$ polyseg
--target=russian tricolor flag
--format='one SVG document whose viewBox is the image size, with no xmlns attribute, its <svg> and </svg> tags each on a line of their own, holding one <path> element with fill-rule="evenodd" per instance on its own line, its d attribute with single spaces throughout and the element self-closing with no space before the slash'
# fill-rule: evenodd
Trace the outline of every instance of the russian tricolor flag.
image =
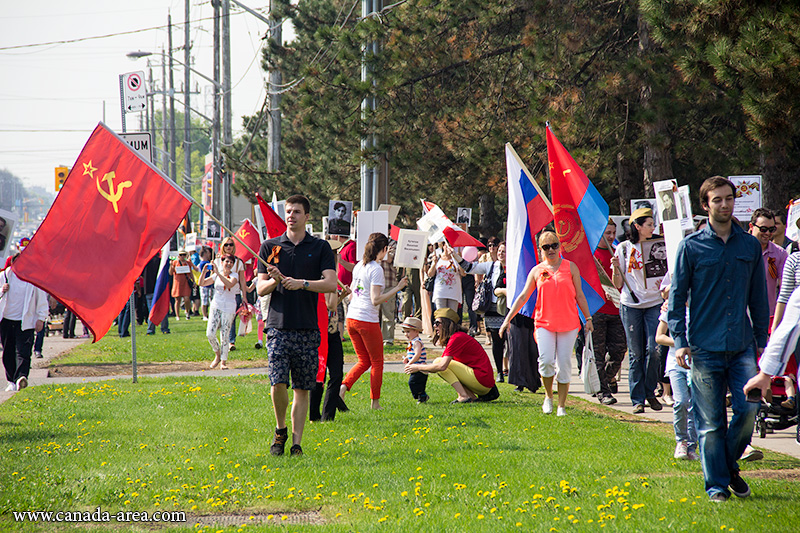
<svg viewBox="0 0 800 533">
<path fill-rule="evenodd" d="M 161 251 L 161 257 L 159 271 L 154 292 L 152 304 L 148 319 L 152 323 L 157 325 L 161 323 L 168 313 L 170 301 L 169 248 L 169 240 Z"/>
<path fill-rule="evenodd" d="M 582 288 L 592 315 L 605 303 L 604 294 L 594 260 L 593 255 L 607 225 L 609 209 L 607 204 L 572 157 L 553 134 L 548 126 L 546 130 L 548 158 L 556 232 L 561 242 L 562 256 L 578 266 L 582 280 Z"/>
<path fill-rule="evenodd" d="M 506 269 L 507 277 L 508 302 L 514 302 L 523 289 L 529 272 L 538 262 L 536 250 L 535 237 L 543 228 L 553 220 L 552 209 L 549 202 L 511 145 L 507 142 L 505 149 L 508 182 L 509 204 L 506 234 L 507 265 Z M 535 291 L 519 312 L 533 319 L 536 301 Z"/>
</svg>

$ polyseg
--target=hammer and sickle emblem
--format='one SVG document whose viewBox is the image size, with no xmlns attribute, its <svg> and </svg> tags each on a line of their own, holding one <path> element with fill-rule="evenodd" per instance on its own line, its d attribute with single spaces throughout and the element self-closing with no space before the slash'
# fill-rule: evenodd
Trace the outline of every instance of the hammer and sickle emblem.
<svg viewBox="0 0 800 533">
<path fill-rule="evenodd" d="M 129 188 L 133 185 L 131 181 L 126 181 L 119 183 L 115 189 L 114 181 L 115 177 L 115 172 L 113 171 L 105 174 L 102 180 L 108 182 L 108 189 L 107 191 L 101 188 L 101 181 L 98 176 L 96 183 L 98 191 L 105 199 L 112 203 L 115 213 L 118 213 L 118 202 L 121 198 L 125 188 Z"/>
<path fill-rule="evenodd" d="M 239 233 L 238 233 L 241 238 L 243 238 L 247 237 L 250 233 L 244 228 L 243 228 L 241 229 L 240 229 Z"/>
</svg>

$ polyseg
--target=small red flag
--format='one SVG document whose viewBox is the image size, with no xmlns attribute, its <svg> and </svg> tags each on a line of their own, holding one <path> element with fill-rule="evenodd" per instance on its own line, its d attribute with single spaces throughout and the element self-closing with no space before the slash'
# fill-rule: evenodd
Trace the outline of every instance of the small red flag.
<svg viewBox="0 0 800 533">
<path fill-rule="evenodd" d="M 263 219 L 267 229 L 268 238 L 272 238 L 280 236 L 285 232 L 287 227 L 285 221 L 281 219 L 278 215 L 257 192 L 256 197 L 260 207 Z"/>
<path fill-rule="evenodd" d="M 132 292 L 133 286 L 149 259 L 163 246 L 176 230 L 191 205 L 190 199 L 153 166 L 136 153 L 128 144 L 101 123 L 94 130 L 79 156 L 41 226 L 13 266 L 18 277 L 39 287 L 54 296 L 74 312 L 92 332 L 95 342 L 104 336 Z"/>
<path fill-rule="evenodd" d="M 245 220 L 235 234 L 236 236 L 256 253 L 258 253 L 261 242 L 257 228 L 249 220 Z M 236 255 L 244 263 L 248 263 L 254 256 L 243 246 L 236 246 Z"/>
</svg>

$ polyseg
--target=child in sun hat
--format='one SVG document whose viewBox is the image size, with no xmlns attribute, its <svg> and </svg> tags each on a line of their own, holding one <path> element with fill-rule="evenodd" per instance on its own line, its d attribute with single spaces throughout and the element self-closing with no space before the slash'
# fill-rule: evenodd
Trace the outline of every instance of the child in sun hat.
<svg viewBox="0 0 800 533">
<path fill-rule="evenodd" d="M 423 326 L 422 322 L 419 318 L 413 317 L 407 317 L 401 325 L 402 330 L 409 341 L 406 354 L 403 360 L 404 364 L 424 364 L 427 362 L 426 355 L 426 349 L 420 337 Z M 426 392 L 426 387 L 428 376 L 425 372 L 417 372 L 409 375 L 409 387 L 414 398 L 419 403 L 425 403 L 429 398 Z"/>
</svg>

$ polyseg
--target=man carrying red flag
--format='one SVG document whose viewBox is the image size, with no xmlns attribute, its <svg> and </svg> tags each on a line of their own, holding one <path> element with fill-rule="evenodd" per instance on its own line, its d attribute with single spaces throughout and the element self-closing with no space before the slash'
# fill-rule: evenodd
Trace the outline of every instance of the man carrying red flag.
<svg viewBox="0 0 800 533">
<path fill-rule="evenodd" d="M 286 421 L 289 379 L 291 375 L 294 398 L 291 412 L 292 432 L 291 455 L 302 455 L 301 443 L 309 402 L 309 391 L 315 388 L 319 365 L 318 350 L 321 338 L 317 314 L 320 293 L 335 292 L 336 286 L 335 259 L 329 243 L 306 233 L 305 226 L 310 216 L 310 203 L 305 196 L 295 195 L 286 199 L 285 210 L 287 228 L 284 234 L 267 240 L 262 244 L 259 255 L 263 262 L 259 262 L 257 290 L 260 297 L 271 293 L 270 306 L 266 326 L 269 357 L 269 375 L 272 386 L 271 393 L 276 421 L 276 430 L 270 449 L 271 455 L 283 455 L 288 436 Z"/>
<path fill-rule="evenodd" d="M 191 199 L 173 183 L 103 124 L 99 124 L 89 138 L 40 228 L 13 266 L 16 275 L 51 294 L 74 312 L 92 332 L 95 342 L 104 336 L 131 293 L 133 285 L 148 261 L 172 235 L 191 205 Z"/>
</svg>

